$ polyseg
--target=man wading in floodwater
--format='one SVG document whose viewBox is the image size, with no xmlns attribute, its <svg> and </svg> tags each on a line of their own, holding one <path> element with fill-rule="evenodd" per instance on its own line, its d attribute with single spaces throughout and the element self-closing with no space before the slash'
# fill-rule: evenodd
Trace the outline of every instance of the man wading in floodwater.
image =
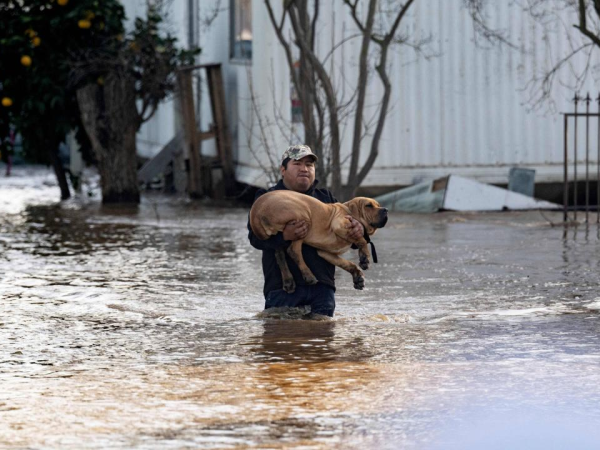
<svg viewBox="0 0 600 450">
<path fill-rule="evenodd" d="M 275 249 L 282 247 L 287 248 L 292 241 L 305 238 L 309 230 L 309 225 L 304 221 L 290 221 L 282 231 L 266 240 L 260 240 L 254 235 L 248 221 L 249 239 L 252 246 L 263 251 L 262 264 L 265 281 L 264 287 L 265 309 L 276 307 L 299 307 L 310 306 L 312 315 L 322 315 L 333 317 L 335 306 L 335 266 L 329 263 L 319 256 L 316 249 L 305 244 L 302 245 L 302 252 L 305 262 L 319 282 L 314 285 L 306 285 L 298 268 L 286 253 L 287 263 L 297 285 L 294 293 L 286 293 L 283 289 L 281 273 L 275 257 Z M 314 197 L 324 203 L 334 203 L 338 202 L 329 190 L 316 188 L 318 182 L 315 178 L 315 165 L 318 159 L 307 145 L 296 145 L 288 148 L 283 154 L 280 170 L 282 178 L 276 185 L 267 190 L 260 189 L 255 196 L 255 200 L 265 193 L 275 190 L 290 190 Z M 364 227 L 355 219 L 351 217 L 350 234 L 351 239 L 360 239 L 364 234 Z"/>
</svg>

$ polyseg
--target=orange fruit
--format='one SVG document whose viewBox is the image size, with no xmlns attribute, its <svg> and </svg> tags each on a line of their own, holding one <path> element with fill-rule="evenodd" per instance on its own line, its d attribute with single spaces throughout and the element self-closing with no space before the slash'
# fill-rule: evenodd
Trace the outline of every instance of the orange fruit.
<svg viewBox="0 0 600 450">
<path fill-rule="evenodd" d="M 57 0 L 58 5 L 63 6 L 67 5 L 68 1 L 69 0 Z"/>
<path fill-rule="evenodd" d="M 34 37 L 32 40 L 32 43 L 34 47 L 36 47 L 40 45 L 41 41 L 42 40 L 38 37 Z"/>
<path fill-rule="evenodd" d="M 4 107 L 8 107 L 12 106 L 13 103 L 11 98 L 7 97 L 3 97 L 5 98 L 2 98 L 1 102 Z"/>
<path fill-rule="evenodd" d="M 88 29 L 91 27 L 91 23 L 89 20 L 83 19 L 81 20 L 79 20 L 78 23 L 79 28 L 84 29 Z"/>
<path fill-rule="evenodd" d="M 30 56 L 25 55 L 21 57 L 20 61 L 23 66 L 28 67 L 32 64 L 32 60 Z"/>
<path fill-rule="evenodd" d="M 33 38 L 38 34 L 32 29 L 30 28 L 26 30 L 26 34 L 31 38 Z"/>
<path fill-rule="evenodd" d="M 90 20 L 94 18 L 96 14 L 91 11 L 86 11 L 86 16 L 85 16 L 87 20 Z"/>
</svg>

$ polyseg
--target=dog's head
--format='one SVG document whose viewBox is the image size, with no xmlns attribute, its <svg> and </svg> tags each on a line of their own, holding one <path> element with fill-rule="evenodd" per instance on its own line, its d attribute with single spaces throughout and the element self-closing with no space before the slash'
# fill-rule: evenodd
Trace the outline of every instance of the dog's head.
<svg viewBox="0 0 600 450">
<path fill-rule="evenodd" d="M 357 197 L 345 203 L 344 203 L 350 210 L 352 216 L 361 222 L 368 234 L 371 235 L 375 233 L 376 229 L 384 227 L 388 219 L 388 210 L 380 206 L 378 202 L 370 198 L 362 197 Z"/>
</svg>

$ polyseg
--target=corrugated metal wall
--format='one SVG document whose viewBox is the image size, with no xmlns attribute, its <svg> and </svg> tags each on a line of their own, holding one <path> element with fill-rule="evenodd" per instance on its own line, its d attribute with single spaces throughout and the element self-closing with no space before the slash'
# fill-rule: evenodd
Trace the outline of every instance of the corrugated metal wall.
<svg viewBox="0 0 600 450">
<path fill-rule="evenodd" d="M 538 181 L 558 181 L 562 179 L 563 130 L 560 112 L 572 108 L 568 102 L 574 93 L 557 81 L 553 90 L 554 110 L 548 102 L 533 112 L 531 81 L 560 57 L 568 47 L 563 29 L 559 27 L 556 32 L 547 32 L 514 2 L 488 2 L 489 25 L 506 31 L 506 38 L 520 48 L 489 44 L 476 34 L 472 21 L 461 0 L 420 0 L 415 3 L 400 32 L 416 38 L 431 36 L 432 40 L 423 50 L 427 58 L 406 46 L 395 48 L 390 55 L 390 75 L 393 87 L 392 109 L 388 117 L 376 164 L 365 184 L 370 185 L 402 185 L 451 173 L 473 177 L 488 182 L 506 182 L 509 168 L 515 166 L 536 168 Z M 341 1 L 322 2 L 318 47 L 321 54 L 327 54 L 332 44 L 357 31 Z M 354 39 L 335 52 L 331 64 L 339 69 L 335 77 L 341 90 L 350 96 L 356 85 L 357 72 L 355 68 L 360 44 L 360 39 Z M 255 47 L 253 66 L 261 68 L 279 64 L 285 67 L 286 63 L 276 48 L 277 42 L 274 36 L 260 38 L 263 48 Z M 255 87 L 267 110 L 273 99 L 273 80 L 254 79 Z M 262 2 L 256 2 L 254 20 L 260 24 L 261 34 L 270 35 L 271 31 L 265 19 L 266 11 Z M 369 103 L 377 106 L 382 92 L 379 81 L 373 73 Z M 283 75 L 274 84 L 281 84 L 282 93 L 290 90 L 285 69 L 280 71 Z M 350 120 L 344 134 L 344 149 L 350 148 L 352 131 Z M 574 84 L 574 77 L 566 70 L 559 75 L 563 84 Z M 244 150 L 240 146 L 240 161 L 252 167 L 251 159 L 244 159 Z M 575 17 L 564 16 L 558 17 L 566 24 L 575 23 Z M 567 27 L 577 43 L 581 41 L 575 30 Z M 363 144 L 363 158 L 367 159 L 368 139 Z M 278 145 L 282 150 L 289 143 L 282 141 Z M 582 68 L 585 60 L 580 59 L 575 62 Z"/>
<path fill-rule="evenodd" d="M 390 75 L 393 87 L 391 106 L 375 166 L 364 185 L 404 185 L 453 173 L 495 183 L 506 182 L 510 166 L 536 168 L 538 181 L 562 181 L 563 125 L 560 113 L 571 109 L 572 90 L 564 85 L 575 85 L 574 75 L 568 67 L 561 71 L 552 93 L 554 105 L 547 103 L 532 111 L 530 82 L 558 61 L 570 48 L 583 42 L 572 25 L 577 21 L 564 10 L 556 16 L 555 30 L 540 26 L 514 1 L 488 1 L 487 12 L 490 26 L 507 31 L 506 38 L 520 49 L 488 43 L 476 34 L 473 23 L 461 0 L 417 0 L 400 29 L 400 34 L 417 39 L 431 36 L 431 42 L 419 54 L 406 45 L 390 51 Z M 210 27 L 200 22 L 201 62 L 222 62 L 238 180 L 257 185 L 269 184 L 263 166 L 269 162 L 268 152 L 275 161 L 294 138 L 276 122 L 291 117 L 289 73 L 285 56 L 268 19 L 264 1 L 253 1 L 253 60 L 247 64 L 229 60 L 229 12 L 223 0 L 198 0 L 201 21 L 220 5 L 221 11 Z M 321 1 L 318 47 L 320 55 L 328 54 L 333 44 L 358 32 L 342 0 Z M 336 50 L 328 61 L 339 91 L 348 98 L 355 91 L 358 74 L 356 68 L 360 39 L 355 38 Z M 157 150 L 173 136 L 176 123 L 172 104 L 163 107 L 139 135 L 139 147 Z M 187 24 L 187 1 L 175 0 L 170 21 L 184 44 Z M 374 72 L 370 80 L 369 115 L 374 114 L 383 92 Z M 207 129 L 212 121 L 207 95 L 202 88 L 200 108 L 201 129 Z M 350 116 L 344 128 L 343 149 L 347 151 L 351 146 L 352 120 Z M 263 134 L 271 142 L 268 146 L 259 138 L 257 109 L 266 128 Z M 214 142 L 206 141 L 203 145 L 203 154 L 215 154 Z M 586 66 L 585 54 L 574 61 L 575 69 Z M 363 160 L 367 157 L 369 138 L 362 144 Z M 141 0 L 126 0 L 130 11 Z M 582 90 L 596 88 L 589 79 Z M 562 0 L 548 0 L 547 4 L 564 4 Z M 251 85 L 257 108 L 251 105 Z M 274 8 L 281 8 L 281 2 L 273 1 Z M 574 40 L 567 42 L 567 31 Z"/>
<path fill-rule="evenodd" d="M 405 48 L 396 53 L 391 70 L 395 89 L 394 96 L 398 102 L 397 109 L 390 115 L 386 135 L 386 150 L 378 162 L 381 167 L 398 166 L 494 166 L 511 164 L 540 164 L 560 162 L 560 130 L 558 117 L 527 113 L 528 93 L 522 91 L 533 74 L 534 60 L 541 60 L 543 56 L 531 49 L 532 53 L 525 53 L 505 47 L 491 46 L 475 35 L 474 27 L 460 0 L 448 1 L 439 0 L 434 2 L 418 2 L 413 13 L 415 24 L 428 24 L 434 39 L 430 49 L 440 55 L 427 60 L 420 58 L 410 62 L 414 56 Z M 530 22 L 525 15 L 519 14 L 505 2 L 493 2 L 490 6 L 491 24 L 512 24 L 510 39 L 518 43 L 530 40 Z M 395 143 L 399 144 L 396 152 L 391 148 Z M 478 39 L 484 47 L 475 44 Z"/>
</svg>

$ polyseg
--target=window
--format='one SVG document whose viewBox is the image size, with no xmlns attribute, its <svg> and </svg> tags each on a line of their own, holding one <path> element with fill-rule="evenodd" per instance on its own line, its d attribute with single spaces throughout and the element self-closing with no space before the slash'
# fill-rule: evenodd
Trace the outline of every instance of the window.
<svg viewBox="0 0 600 450">
<path fill-rule="evenodd" d="M 252 0 L 231 0 L 230 7 L 230 23 L 231 27 L 230 50 L 230 56 L 232 59 L 245 60 L 252 60 Z"/>
</svg>

